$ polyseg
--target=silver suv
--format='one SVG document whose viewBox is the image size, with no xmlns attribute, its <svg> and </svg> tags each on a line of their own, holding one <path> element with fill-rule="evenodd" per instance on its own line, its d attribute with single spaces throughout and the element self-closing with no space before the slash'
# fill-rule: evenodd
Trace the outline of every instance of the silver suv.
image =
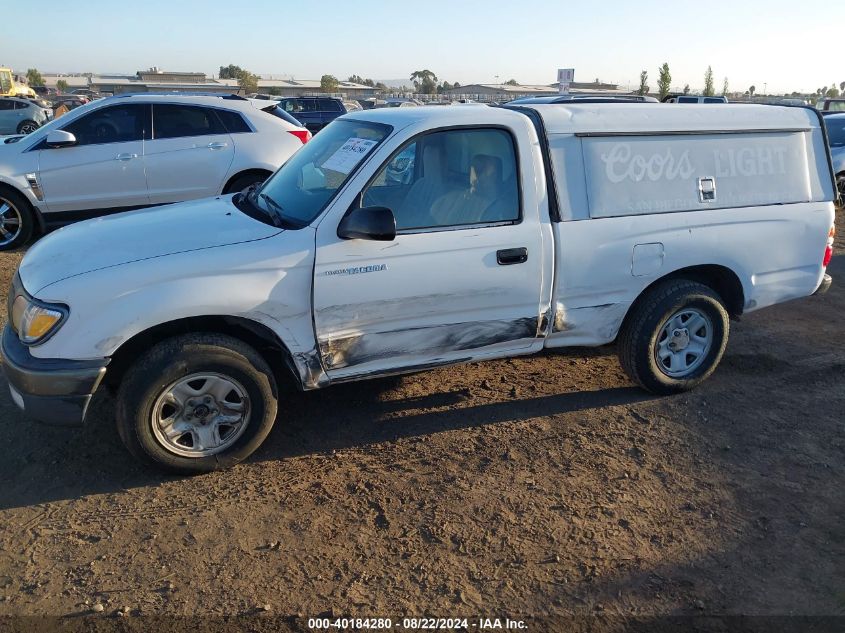
<svg viewBox="0 0 845 633">
<path fill-rule="evenodd" d="M 36 130 L 49 120 L 44 108 L 40 107 L 29 100 L 9 97 L 11 98 L 0 98 L 0 134 L 6 135 L 19 134 L 28 134 Z"/>
</svg>

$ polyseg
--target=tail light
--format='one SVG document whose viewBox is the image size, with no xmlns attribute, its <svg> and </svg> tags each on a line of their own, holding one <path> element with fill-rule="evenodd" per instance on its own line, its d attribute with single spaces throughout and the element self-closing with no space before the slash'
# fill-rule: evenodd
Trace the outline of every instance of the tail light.
<svg viewBox="0 0 845 633">
<path fill-rule="evenodd" d="M 289 133 L 295 136 L 304 144 L 311 140 L 312 136 L 311 132 L 305 128 L 300 130 L 289 130 Z"/>
<path fill-rule="evenodd" d="M 835 227 L 831 227 L 829 231 L 828 239 L 824 253 L 822 265 L 826 268 L 829 264 L 832 258 L 833 251 L 833 247 L 835 232 Z"/>
</svg>

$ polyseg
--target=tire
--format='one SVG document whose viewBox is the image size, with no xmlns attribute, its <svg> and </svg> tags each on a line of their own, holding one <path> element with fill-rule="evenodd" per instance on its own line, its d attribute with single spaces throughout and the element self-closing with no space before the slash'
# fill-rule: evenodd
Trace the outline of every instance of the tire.
<svg viewBox="0 0 845 633">
<path fill-rule="evenodd" d="M 257 449 L 272 429 L 277 413 L 277 388 L 271 369 L 255 349 L 235 338 L 213 333 L 199 333 L 175 337 L 158 343 L 139 358 L 126 373 L 118 391 L 116 405 L 117 429 L 122 441 L 131 454 L 141 461 L 173 473 L 194 474 L 228 468 L 245 459 Z M 239 416 L 242 422 L 232 421 Z"/>
<path fill-rule="evenodd" d="M 619 358 L 623 369 L 634 382 L 650 392 L 663 395 L 687 391 L 697 386 L 714 372 L 724 353 L 729 335 L 729 317 L 721 297 L 708 286 L 688 280 L 676 279 L 659 284 L 638 302 L 626 319 L 618 341 Z"/>
<path fill-rule="evenodd" d="M 845 206 L 845 173 L 838 174 L 836 182 L 839 196 L 839 201 L 840 205 Z"/>
<path fill-rule="evenodd" d="M 15 249 L 27 243 L 33 235 L 36 223 L 34 210 L 24 196 L 10 189 L 0 188 L 0 251 L 6 251 Z"/>
<path fill-rule="evenodd" d="M 238 176 L 228 184 L 222 194 L 237 193 L 256 183 L 262 183 L 270 176 L 255 172 L 251 172 Z"/>
<path fill-rule="evenodd" d="M 40 127 L 35 121 L 29 120 L 25 120 L 18 125 L 17 130 L 17 134 L 29 134 L 35 131 Z"/>
</svg>

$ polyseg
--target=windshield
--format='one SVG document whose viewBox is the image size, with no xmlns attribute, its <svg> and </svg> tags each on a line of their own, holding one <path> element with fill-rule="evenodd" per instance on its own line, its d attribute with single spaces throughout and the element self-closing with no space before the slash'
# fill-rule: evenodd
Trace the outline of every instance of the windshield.
<svg viewBox="0 0 845 633">
<path fill-rule="evenodd" d="M 256 203 L 272 214 L 278 212 L 282 219 L 295 225 L 304 226 L 310 223 L 323 209 L 345 183 L 361 162 L 393 129 L 386 125 L 353 120 L 336 120 L 321 131 L 309 142 L 300 149 L 261 187 Z"/>
<path fill-rule="evenodd" d="M 840 147 L 845 146 L 845 118 L 837 116 L 835 119 L 831 118 L 826 118 L 825 122 L 828 135 L 829 143 L 831 147 Z"/>
</svg>

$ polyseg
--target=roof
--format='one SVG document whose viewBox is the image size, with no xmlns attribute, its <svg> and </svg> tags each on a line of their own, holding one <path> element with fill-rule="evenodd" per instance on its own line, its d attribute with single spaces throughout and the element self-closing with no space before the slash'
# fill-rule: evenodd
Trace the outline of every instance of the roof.
<svg viewBox="0 0 845 633">
<path fill-rule="evenodd" d="M 818 114 L 809 108 L 765 105 L 692 104 L 681 107 L 672 105 L 647 103 L 613 103 L 609 104 L 549 104 L 527 105 L 520 108 L 536 110 L 542 116 L 548 134 L 621 133 L 637 133 L 806 129 L 820 127 Z M 358 111 L 347 114 L 342 118 L 369 121 L 388 124 L 398 129 L 413 124 L 423 124 L 428 128 L 479 124 L 506 124 L 525 119 L 517 110 L 505 107 L 492 108 L 481 103 L 452 106 L 424 106 L 413 108 L 386 108 Z"/>
<path fill-rule="evenodd" d="M 599 104 L 563 104 L 525 105 L 541 114 L 548 134 L 667 132 L 725 131 L 803 129 L 818 128 L 820 124 L 818 114 L 809 108 L 781 106 L 735 104 L 689 104 L 682 107 L 666 104 L 632 103 Z"/>
</svg>

